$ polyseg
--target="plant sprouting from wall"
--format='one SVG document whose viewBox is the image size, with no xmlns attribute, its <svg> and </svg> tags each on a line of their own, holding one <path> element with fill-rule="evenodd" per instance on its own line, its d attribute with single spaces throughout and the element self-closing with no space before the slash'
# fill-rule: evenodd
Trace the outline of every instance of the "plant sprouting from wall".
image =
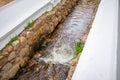
<svg viewBox="0 0 120 80">
<path fill-rule="evenodd" d="M 32 22 L 28 22 L 28 23 L 25 27 L 25 29 L 29 29 L 29 28 L 33 27 L 33 26 L 35 22 L 35 20 L 30 21 Z"/>
<path fill-rule="evenodd" d="M 81 42 L 78 42 L 75 46 L 75 53 L 78 54 L 82 52 L 83 48 L 83 46 Z"/>
</svg>

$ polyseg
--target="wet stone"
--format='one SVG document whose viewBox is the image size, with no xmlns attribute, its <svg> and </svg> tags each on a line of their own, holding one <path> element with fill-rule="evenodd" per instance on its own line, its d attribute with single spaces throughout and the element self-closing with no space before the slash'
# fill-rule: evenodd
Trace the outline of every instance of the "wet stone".
<svg viewBox="0 0 120 80">
<path fill-rule="evenodd" d="M 36 53 L 33 58 L 33 59 L 37 59 L 41 57 L 42 55 L 40 53 Z"/>
<path fill-rule="evenodd" d="M 48 67 L 47 71 L 49 76 L 49 79 L 53 79 L 53 78 L 55 74 L 54 68 L 54 64 L 50 64 Z"/>
<path fill-rule="evenodd" d="M 36 64 L 34 67 L 34 72 L 38 72 L 40 70 L 41 66 L 40 64 Z"/>
<path fill-rule="evenodd" d="M 56 65 L 55 66 L 55 73 L 56 71 L 55 78 L 58 80 L 64 80 L 68 77 L 67 76 L 69 70 L 69 66 L 60 64 Z"/>
</svg>

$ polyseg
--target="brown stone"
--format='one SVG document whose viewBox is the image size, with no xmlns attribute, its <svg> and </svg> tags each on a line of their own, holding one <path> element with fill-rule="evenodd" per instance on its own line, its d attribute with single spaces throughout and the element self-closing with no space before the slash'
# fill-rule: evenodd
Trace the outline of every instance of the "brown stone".
<svg viewBox="0 0 120 80">
<path fill-rule="evenodd" d="M 41 36 L 41 32 L 39 32 L 40 30 L 39 31 L 35 33 L 37 41 L 39 40 Z"/>
<path fill-rule="evenodd" d="M 12 68 L 12 64 L 11 63 L 7 63 L 2 69 L 2 70 L 7 71 Z"/>
<path fill-rule="evenodd" d="M 15 48 L 19 43 L 19 40 L 17 40 L 13 42 L 12 44 Z"/>
<path fill-rule="evenodd" d="M 15 60 L 15 63 L 18 63 L 21 59 L 21 57 L 17 57 Z"/>
<path fill-rule="evenodd" d="M 41 57 L 42 55 L 40 53 L 36 53 L 33 58 L 33 59 L 37 59 Z"/>
<path fill-rule="evenodd" d="M 26 40 L 26 38 L 22 36 L 20 37 L 19 38 L 20 42 L 22 45 L 25 44 Z"/>
<path fill-rule="evenodd" d="M 30 48 L 30 46 L 26 44 L 25 47 L 26 48 Z"/>
<path fill-rule="evenodd" d="M 13 66 L 10 70 L 3 74 L 2 80 L 9 80 L 9 79 L 14 77 L 17 72 L 19 68 L 19 64 L 17 64 Z"/>
<path fill-rule="evenodd" d="M 7 47 L 7 49 L 8 53 L 12 52 L 14 49 L 14 47 L 10 45 Z"/>
<path fill-rule="evenodd" d="M 40 23 L 38 19 L 32 28 L 33 28 L 33 31 L 35 31 L 39 30 L 40 26 Z"/>
<path fill-rule="evenodd" d="M 3 59 L 4 56 L 1 55 L 0 58 L 0 60 Z"/>
<path fill-rule="evenodd" d="M 36 64 L 34 67 L 34 71 L 37 72 L 40 70 L 41 66 L 40 64 Z"/>
<path fill-rule="evenodd" d="M 81 39 L 83 44 L 85 44 L 86 40 L 87 40 L 87 36 L 89 35 L 85 34 L 82 38 L 83 39 Z"/>
<path fill-rule="evenodd" d="M 50 32 L 53 32 L 54 28 L 54 26 L 50 26 L 49 29 Z"/>
<path fill-rule="evenodd" d="M 28 61 L 29 59 L 30 58 L 27 57 L 23 58 L 20 62 L 20 67 L 24 67 Z"/>
<path fill-rule="evenodd" d="M 10 61 L 16 57 L 16 53 L 14 52 L 12 52 L 8 57 L 8 61 Z"/>
<path fill-rule="evenodd" d="M 26 34 L 26 38 L 31 38 L 31 37 L 34 33 L 31 31 L 27 31 Z"/>
<path fill-rule="evenodd" d="M 74 60 L 73 58 L 71 65 L 73 65 L 73 66 L 77 64 L 78 61 L 81 54 L 80 52 Z"/>
<path fill-rule="evenodd" d="M 18 50 L 16 49 L 20 48 L 20 43 L 19 45 L 20 41 L 18 40 L 17 40 L 12 43 L 12 44 L 14 48 L 14 50 Z"/>
<path fill-rule="evenodd" d="M 66 79 L 67 80 L 71 80 L 73 74 L 77 64 L 80 56 L 82 54 L 78 54 L 74 60 L 73 58 L 71 65 L 70 64 L 70 69 L 68 73 L 68 75 Z"/>
<path fill-rule="evenodd" d="M 37 63 L 36 61 L 32 59 L 31 61 L 30 59 L 28 66 L 30 67 Z"/>
<path fill-rule="evenodd" d="M 22 48 L 19 54 L 20 57 L 28 56 L 30 52 L 29 49 L 30 48 Z"/>
<path fill-rule="evenodd" d="M 58 28 L 61 28 L 65 25 L 61 23 L 61 24 L 58 25 Z"/>
<path fill-rule="evenodd" d="M 1 54 L 4 56 L 8 55 L 9 53 L 6 51 L 5 51 Z"/>
<path fill-rule="evenodd" d="M 74 66 L 77 64 L 77 58 L 76 58 L 72 61 L 71 65 Z"/>
<path fill-rule="evenodd" d="M 32 38 L 28 40 L 28 44 L 31 46 L 35 46 L 33 45 L 39 40 L 40 36 L 35 34 L 33 35 L 36 37 L 32 37 Z"/>
<path fill-rule="evenodd" d="M 41 20 L 41 25 L 42 27 L 45 23 L 46 25 L 47 19 L 46 20 L 47 16 L 45 15 L 44 14 L 41 18 L 42 22 Z"/>
<path fill-rule="evenodd" d="M 3 66 L 0 66 L 0 70 L 2 67 Z"/>
<path fill-rule="evenodd" d="M 57 17 L 53 16 L 55 17 L 52 17 L 52 21 L 55 27 L 56 25 L 57 27 L 58 22 L 59 22 Z"/>
<path fill-rule="evenodd" d="M 56 16 L 59 22 L 61 21 L 62 17 L 61 16 L 61 12 L 58 12 L 56 9 Z"/>
<path fill-rule="evenodd" d="M 49 29 L 49 28 L 48 24 L 43 25 L 45 26 L 41 26 L 41 34 L 46 34 Z"/>
<path fill-rule="evenodd" d="M 6 64 L 7 62 L 7 58 L 5 56 L 4 58 L 0 60 L 0 66 L 2 66 Z"/>
<path fill-rule="evenodd" d="M 38 80 L 38 78 L 36 77 L 32 80 Z"/>
<path fill-rule="evenodd" d="M 33 39 L 29 39 L 28 42 L 29 45 L 32 46 L 33 46 L 35 42 L 34 41 Z"/>
<path fill-rule="evenodd" d="M 41 32 L 41 35 L 45 34 L 45 27 L 44 26 L 40 26 L 42 27 L 38 30 Z"/>
<path fill-rule="evenodd" d="M 40 36 L 40 32 L 37 32 L 33 35 L 36 37 L 33 37 L 33 41 L 35 42 L 32 43 L 35 43 L 39 40 L 41 35 Z"/>
</svg>

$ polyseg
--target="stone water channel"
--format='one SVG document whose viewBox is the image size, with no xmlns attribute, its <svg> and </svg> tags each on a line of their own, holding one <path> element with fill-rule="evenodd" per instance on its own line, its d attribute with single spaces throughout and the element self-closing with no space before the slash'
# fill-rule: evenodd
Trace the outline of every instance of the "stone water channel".
<svg viewBox="0 0 120 80">
<path fill-rule="evenodd" d="M 63 23 L 60 23 L 57 27 L 50 35 L 44 36 L 44 37 L 40 39 L 40 44 L 38 44 L 39 48 L 35 49 L 35 52 L 36 56 L 35 56 L 29 61 L 25 67 L 18 71 L 18 74 L 12 79 L 10 80 L 66 80 L 67 76 L 68 76 L 68 72 L 70 68 L 70 63 L 72 59 L 76 56 L 75 51 L 75 46 L 80 40 L 93 15 L 95 7 L 96 7 L 96 2 L 93 2 L 91 1 L 87 3 L 80 1 L 79 1 L 75 8 L 72 12 L 66 19 Z"/>
</svg>

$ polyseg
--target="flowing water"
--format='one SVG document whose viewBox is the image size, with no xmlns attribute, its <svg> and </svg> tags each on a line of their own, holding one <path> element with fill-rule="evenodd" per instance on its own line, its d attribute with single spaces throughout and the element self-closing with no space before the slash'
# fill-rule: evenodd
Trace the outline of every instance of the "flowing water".
<svg viewBox="0 0 120 80">
<path fill-rule="evenodd" d="M 46 48 L 39 50 L 38 53 L 42 53 L 43 55 L 39 58 L 37 60 L 37 64 L 32 67 L 27 67 L 23 69 L 21 74 L 19 75 L 17 79 L 20 80 L 65 80 L 67 76 L 69 69 L 69 64 L 71 59 L 74 58 L 75 54 L 74 48 L 77 42 L 79 42 L 79 41 L 83 34 L 90 21 L 91 18 L 94 12 L 94 10 L 96 6 L 96 4 L 92 2 L 87 3 L 83 3 L 80 1 L 79 0 L 78 4 L 73 11 L 66 19 L 62 24 L 58 25 L 58 26 L 54 32 L 50 35 L 46 37 L 48 38 L 43 42 L 43 45 L 47 45 L 45 43 L 51 42 L 50 43 Z"/>
<path fill-rule="evenodd" d="M 87 5 L 89 4 L 84 5 L 86 4 L 82 4 L 79 2 L 77 6 L 76 6 L 74 10 L 67 18 L 64 22 L 63 25 L 58 34 L 56 38 L 55 36 L 56 41 L 51 44 L 51 46 L 50 46 L 45 50 L 50 54 L 39 59 L 40 61 L 42 60 L 46 62 L 46 63 L 50 62 L 54 64 L 58 63 L 63 64 L 70 62 L 68 61 L 70 60 L 75 56 L 74 49 L 76 43 L 79 42 L 80 39 L 83 33 L 87 26 L 90 21 L 91 17 L 93 14 L 93 9 L 96 7 L 92 4 Z"/>
</svg>

